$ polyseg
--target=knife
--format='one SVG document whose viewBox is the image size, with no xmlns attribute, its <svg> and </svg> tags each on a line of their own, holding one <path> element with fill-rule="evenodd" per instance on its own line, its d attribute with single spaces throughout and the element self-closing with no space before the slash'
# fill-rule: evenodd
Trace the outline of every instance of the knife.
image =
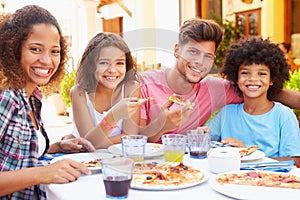
<svg viewBox="0 0 300 200">
<path fill-rule="evenodd" d="M 285 161 L 273 162 L 269 162 L 257 163 L 241 164 L 241 168 L 254 168 L 271 167 L 282 167 L 293 166 L 295 161 L 293 160 L 288 160 L 290 161 Z"/>
</svg>

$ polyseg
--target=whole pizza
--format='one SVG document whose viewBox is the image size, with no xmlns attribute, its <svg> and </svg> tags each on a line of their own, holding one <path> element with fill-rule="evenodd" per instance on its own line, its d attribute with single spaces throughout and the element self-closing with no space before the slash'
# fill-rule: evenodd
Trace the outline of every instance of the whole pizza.
<svg viewBox="0 0 300 200">
<path fill-rule="evenodd" d="M 190 166 L 185 165 L 181 163 L 180 164 L 176 163 L 169 164 L 160 164 L 153 162 L 151 163 L 146 163 L 138 164 L 140 163 L 135 164 L 133 177 L 132 182 L 137 185 L 142 185 L 165 186 L 169 186 L 182 185 L 194 183 L 201 181 L 204 177 L 204 173 L 200 170 L 194 168 Z"/>
<path fill-rule="evenodd" d="M 275 173 L 260 171 L 251 171 L 247 172 L 239 172 L 227 173 L 221 174 L 216 177 L 216 181 L 221 184 L 237 184 L 242 185 L 263 186 L 270 187 L 287 188 L 300 189 L 300 178 L 294 175 L 287 173 L 281 173 L 273 172 Z"/>
</svg>

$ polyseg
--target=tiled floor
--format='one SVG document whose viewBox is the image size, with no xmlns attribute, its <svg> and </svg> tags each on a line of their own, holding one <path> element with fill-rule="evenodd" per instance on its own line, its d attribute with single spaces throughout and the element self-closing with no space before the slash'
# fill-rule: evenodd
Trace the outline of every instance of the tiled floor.
<svg viewBox="0 0 300 200">
<path fill-rule="evenodd" d="M 42 112 L 42 118 L 44 123 L 51 143 L 53 143 L 61 139 L 61 137 L 70 133 L 72 129 L 71 121 L 72 121 L 70 117 L 57 115 L 56 112 L 55 107 L 52 101 L 50 100 L 45 100 L 43 101 Z"/>
</svg>

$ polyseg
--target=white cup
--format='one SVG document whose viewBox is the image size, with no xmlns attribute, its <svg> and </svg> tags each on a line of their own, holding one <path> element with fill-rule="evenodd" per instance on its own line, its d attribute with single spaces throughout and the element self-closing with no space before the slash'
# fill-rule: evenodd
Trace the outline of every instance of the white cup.
<svg viewBox="0 0 300 200">
<path fill-rule="evenodd" d="M 241 161 L 241 157 L 239 152 L 237 148 L 229 147 L 221 147 L 217 148 L 212 148 L 208 151 L 207 156 L 208 154 L 208 166 L 210 171 L 217 174 L 219 173 L 223 173 L 233 171 L 239 171 L 240 169 Z"/>
</svg>

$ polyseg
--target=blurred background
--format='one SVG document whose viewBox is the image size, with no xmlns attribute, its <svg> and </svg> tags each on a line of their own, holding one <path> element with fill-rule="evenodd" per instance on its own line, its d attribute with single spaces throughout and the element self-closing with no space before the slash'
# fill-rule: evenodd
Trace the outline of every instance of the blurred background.
<svg viewBox="0 0 300 200">
<path fill-rule="evenodd" d="M 71 58 L 69 62 L 69 69 L 76 68 L 78 60 L 86 45 L 89 39 L 97 33 L 101 31 L 115 32 L 123 35 L 124 39 L 128 43 L 139 66 L 144 69 L 160 67 L 165 68 L 173 65 L 173 50 L 177 37 L 178 28 L 184 21 L 191 17 L 212 18 L 217 19 L 222 23 L 232 23 L 235 30 L 234 39 L 251 35 L 260 35 L 264 37 L 269 37 L 276 42 L 280 43 L 285 42 L 291 45 L 290 53 L 294 60 L 300 59 L 300 12 L 300 0 L 191 0 L 1 0 L 2 12 L 11 12 L 25 5 L 32 4 L 36 4 L 46 8 L 58 19 L 63 30 L 64 35 L 69 40 Z"/>
<path fill-rule="evenodd" d="M 69 90 L 74 84 L 75 71 L 80 57 L 90 39 L 99 32 L 113 32 L 122 35 L 130 48 L 137 64 L 139 72 L 151 69 L 161 69 L 174 66 L 173 48 L 177 40 L 179 26 L 186 20 L 193 17 L 197 17 L 216 20 L 225 30 L 224 40 L 216 53 L 217 57 L 212 74 L 216 76 L 225 52 L 229 45 L 238 38 L 256 35 L 268 38 L 277 43 L 285 43 L 288 47 L 286 54 L 294 63 L 297 69 L 300 65 L 300 0 L 177 0 L 1 0 L 1 13 L 13 12 L 17 9 L 29 4 L 39 5 L 49 10 L 59 21 L 63 33 L 69 44 L 70 58 L 67 68 L 68 72 L 58 91 L 45 100 L 53 103 L 46 104 L 46 114 L 51 113 L 68 117 L 56 119 L 51 123 L 54 127 L 61 122 L 65 124 L 70 122 L 71 106 L 69 95 Z M 292 74 L 291 81 L 285 85 L 288 89 L 300 90 L 300 71 Z M 46 120 L 50 120 L 49 114 L 47 116 Z"/>
</svg>

